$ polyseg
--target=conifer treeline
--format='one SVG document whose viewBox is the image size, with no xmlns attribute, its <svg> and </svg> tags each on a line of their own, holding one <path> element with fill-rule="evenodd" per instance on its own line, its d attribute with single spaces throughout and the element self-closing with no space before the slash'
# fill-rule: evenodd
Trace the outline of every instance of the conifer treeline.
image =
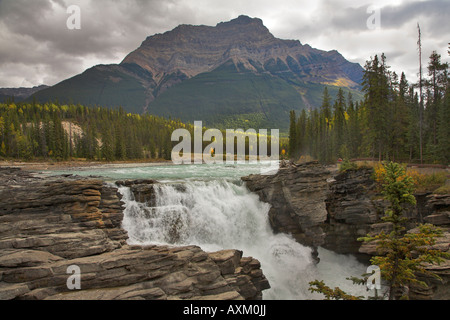
<svg viewBox="0 0 450 320">
<path fill-rule="evenodd" d="M 111 161 L 118 160 L 149 159 L 170 159 L 172 150 L 171 133 L 177 128 L 186 128 L 186 125 L 180 122 L 149 115 L 136 115 L 128 114 L 122 109 L 113 110 L 99 107 L 91 108 L 80 105 L 59 105 L 51 103 L 45 104 L 15 104 L 11 102 L 0 104 L 0 157 L 30 160 L 37 158 L 42 159 L 65 160 L 76 158 Z"/>
<path fill-rule="evenodd" d="M 450 160 L 450 82 L 448 75 L 448 63 L 441 63 L 441 56 L 433 51 L 428 64 L 428 78 L 423 81 L 424 99 L 420 99 L 416 89 L 417 85 L 408 83 L 403 72 L 400 77 L 387 66 L 384 54 L 378 59 L 378 55 L 366 62 L 363 81 L 364 101 L 354 102 L 351 95 L 347 95 L 340 89 L 334 102 L 325 87 L 321 109 L 304 111 L 298 116 L 291 110 L 289 154 L 294 160 L 304 155 L 309 155 L 324 163 L 332 163 L 340 158 L 345 159 L 368 157 L 383 160 L 436 163 L 448 164 Z M 423 144 L 419 143 L 421 131 Z"/>
</svg>

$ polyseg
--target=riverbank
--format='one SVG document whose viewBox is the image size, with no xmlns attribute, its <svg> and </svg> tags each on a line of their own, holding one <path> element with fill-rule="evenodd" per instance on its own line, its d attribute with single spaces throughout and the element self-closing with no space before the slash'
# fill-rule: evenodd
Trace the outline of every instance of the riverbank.
<svg viewBox="0 0 450 320">
<path fill-rule="evenodd" d="M 19 168 L 26 171 L 38 171 L 53 170 L 57 171 L 66 170 L 82 170 L 88 168 L 121 168 L 130 167 L 153 166 L 163 166 L 172 165 L 174 162 L 167 160 L 156 160 L 152 161 L 146 160 L 122 161 L 107 162 L 80 160 L 76 160 L 72 161 L 63 161 L 59 162 L 49 161 L 34 161 L 30 162 L 18 161 L 0 161 L 0 167 Z"/>
</svg>

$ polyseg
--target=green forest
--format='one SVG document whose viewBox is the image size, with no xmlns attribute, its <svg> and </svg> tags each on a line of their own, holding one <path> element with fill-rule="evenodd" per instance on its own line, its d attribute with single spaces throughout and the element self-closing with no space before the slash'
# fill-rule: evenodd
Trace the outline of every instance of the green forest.
<svg viewBox="0 0 450 320">
<path fill-rule="evenodd" d="M 172 133 L 177 129 L 186 129 L 194 138 L 194 126 L 177 120 L 173 120 L 146 114 L 142 115 L 127 113 L 121 108 L 113 109 L 98 107 L 88 107 L 81 105 L 61 105 L 53 103 L 40 104 L 36 103 L 15 103 L 10 101 L 0 105 L 0 159 L 68 161 L 70 160 L 121 161 L 137 160 L 152 161 L 171 160 L 173 147 L 180 141 L 171 141 Z M 288 138 L 280 138 L 280 150 L 286 149 L 288 144 Z M 242 133 L 245 143 L 245 153 L 249 155 L 249 137 Z M 225 129 L 220 131 L 223 137 L 223 150 L 227 150 Z M 271 136 L 267 136 L 267 144 L 269 155 L 271 150 Z M 214 139 L 202 141 L 202 147 L 206 148 Z M 235 137 L 234 154 L 238 151 L 237 137 Z M 195 147 L 193 138 L 191 144 L 191 151 Z M 207 128 L 203 127 L 201 132 L 205 133 Z M 257 144 L 261 136 L 257 133 Z"/>
<path fill-rule="evenodd" d="M 114 161 L 144 159 L 163 159 L 170 160 L 172 147 L 171 134 L 175 129 L 186 128 L 186 125 L 178 121 L 164 119 L 156 116 L 130 114 L 119 108 L 115 110 L 97 107 L 90 108 L 80 105 L 70 105 L 26 103 L 17 104 L 10 102 L 0 105 L 0 158 L 25 160 L 38 159 L 49 159 L 59 161 L 65 160 L 80 159 Z"/>
<path fill-rule="evenodd" d="M 339 159 L 371 158 L 416 163 L 450 164 L 450 82 L 447 63 L 443 63 L 439 54 L 433 52 L 430 57 L 421 84 L 409 83 L 403 72 L 400 76 L 390 70 L 384 54 L 373 58 L 366 62 L 362 86 L 365 99 L 355 102 L 351 94 L 340 88 L 334 98 L 325 86 L 320 108 L 302 110 L 299 115 L 294 111 L 290 111 L 289 142 L 281 141 L 280 154 L 284 155 L 285 148 L 291 160 L 303 157 L 318 159 L 322 163 L 334 163 Z M 106 161 L 145 160 L 170 160 L 173 146 L 171 135 L 174 130 L 183 128 L 193 133 L 193 126 L 179 121 L 146 114 L 142 115 L 126 113 L 122 108 L 112 109 L 100 107 L 88 107 L 81 105 L 61 105 L 57 103 L 16 103 L 9 101 L 0 104 L 0 158 L 6 159 L 29 160 L 37 159 L 61 161 L 79 159 Z"/>
<path fill-rule="evenodd" d="M 434 51 L 431 56 L 419 84 L 409 83 L 404 73 L 400 75 L 391 71 L 384 54 L 375 57 L 366 62 L 363 81 L 364 100 L 360 101 L 353 101 L 351 94 L 340 89 L 334 100 L 325 87 L 321 107 L 314 110 L 304 110 L 298 115 L 292 110 L 290 116 L 289 141 L 289 155 L 292 160 L 307 156 L 317 159 L 323 163 L 332 163 L 340 159 L 370 158 L 380 160 L 403 161 L 413 163 L 431 163 L 450 164 L 450 81 L 448 73 L 449 64 L 441 62 L 441 56 Z"/>
</svg>

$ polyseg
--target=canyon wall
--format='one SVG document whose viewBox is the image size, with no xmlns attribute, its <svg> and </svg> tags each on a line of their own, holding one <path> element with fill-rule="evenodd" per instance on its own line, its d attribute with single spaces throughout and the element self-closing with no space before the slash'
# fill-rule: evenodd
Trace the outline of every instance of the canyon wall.
<svg viewBox="0 0 450 320">
<path fill-rule="evenodd" d="M 323 166 L 316 162 L 302 164 L 288 164 L 281 168 L 275 176 L 251 175 L 242 179 L 251 191 L 257 193 L 262 201 L 271 204 L 270 221 L 275 231 L 290 233 L 299 242 L 316 250 L 319 246 L 341 254 L 353 254 L 368 263 L 376 248 L 375 243 L 364 243 L 356 239 L 370 234 L 374 235 L 384 230 L 389 232 L 390 224 L 381 220 L 388 205 L 377 190 L 371 168 L 363 168 L 356 170 L 350 170 L 340 173 L 331 167 Z M 406 213 L 408 231 L 413 232 L 418 223 L 431 223 L 443 229 L 443 235 L 434 247 L 447 253 L 450 249 L 450 195 L 437 195 L 429 193 L 416 194 L 417 206 L 409 208 Z M 441 280 L 419 274 L 419 278 L 427 283 L 429 287 L 414 286 L 410 288 L 410 297 L 416 299 L 450 299 L 450 260 L 446 261 L 440 265 L 430 265 L 426 268 L 440 276 Z"/>
</svg>

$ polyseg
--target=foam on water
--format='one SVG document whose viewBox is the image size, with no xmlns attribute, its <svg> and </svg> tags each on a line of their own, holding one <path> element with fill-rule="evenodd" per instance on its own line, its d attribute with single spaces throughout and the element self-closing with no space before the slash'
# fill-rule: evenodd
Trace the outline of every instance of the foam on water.
<svg viewBox="0 0 450 320">
<path fill-rule="evenodd" d="M 197 245 L 206 251 L 216 251 L 224 249 L 238 249 L 243 251 L 245 256 L 252 256 L 261 262 L 262 268 L 271 285 L 271 289 L 264 291 L 264 299 L 313 299 L 322 297 L 311 294 L 308 290 L 310 281 L 319 279 L 339 285 L 343 289 L 355 293 L 355 286 L 344 283 L 347 276 L 358 276 L 365 272 L 365 267 L 350 257 L 338 255 L 321 248 L 320 254 L 322 261 L 318 265 L 314 264 L 311 255 L 311 249 L 296 242 L 291 236 L 284 234 L 274 234 L 268 220 L 269 205 L 260 201 L 257 195 L 250 193 L 243 183 L 237 184 L 225 179 L 186 181 L 181 185 L 169 183 L 155 185 L 157 196 L 156 207 L 149 207 L 145 204 L 136 202 L 130 190 L 124 186 L 120 188 L 126 207 L 124 214 L 123 227 L 128 231 L 130 244 L 139 244 Z"/>
<path fill-rule="evenodd" d="M 130 190 L 124 186 L 120 188 L 125 204 L 123 226 L 129 233 L 129 244 L 197 245 L 208 251 L 215 251 L 225 249 L 237 249 L 243 251 L 244 256 L 252 256 L 261 262 L 262 268 L 271 285 L 271 289 L 263 291 L 264 299 L 322 299 L 322 295 L 312 294 L 308 291 L 310 280 L 324 280 L 326 284 L 333 288 L 337 286 L 347 292 L 358 295 L 366 295 L 364 287 L 354 285 L 345 278 L 352 276 L 361 276 L 367 268 L 350 255 L 341 255 L 319 248 L 320 263 L 316 266 L 311 259 L 311 249 L 301 245 L 287 234 L 274 234 L 268 220 L 269 205 L 261 202 L 256 194 L 251 194 L 239 178 L 254 173 L 261 173 L 263 164 L 236 163 L 219 165 L 142 165 L 118 167 L 114 166 L 56 171 L 49 171 L 44 174 L 74 174 L 84 176 L 101 176 L 112 183 L 117 180 L 136 179 L 155 179 L 161 183 L 156 185 L 157 199 L 157 206 L 153 208 L 143 203 L 136 202 Z"/>
</svg>

